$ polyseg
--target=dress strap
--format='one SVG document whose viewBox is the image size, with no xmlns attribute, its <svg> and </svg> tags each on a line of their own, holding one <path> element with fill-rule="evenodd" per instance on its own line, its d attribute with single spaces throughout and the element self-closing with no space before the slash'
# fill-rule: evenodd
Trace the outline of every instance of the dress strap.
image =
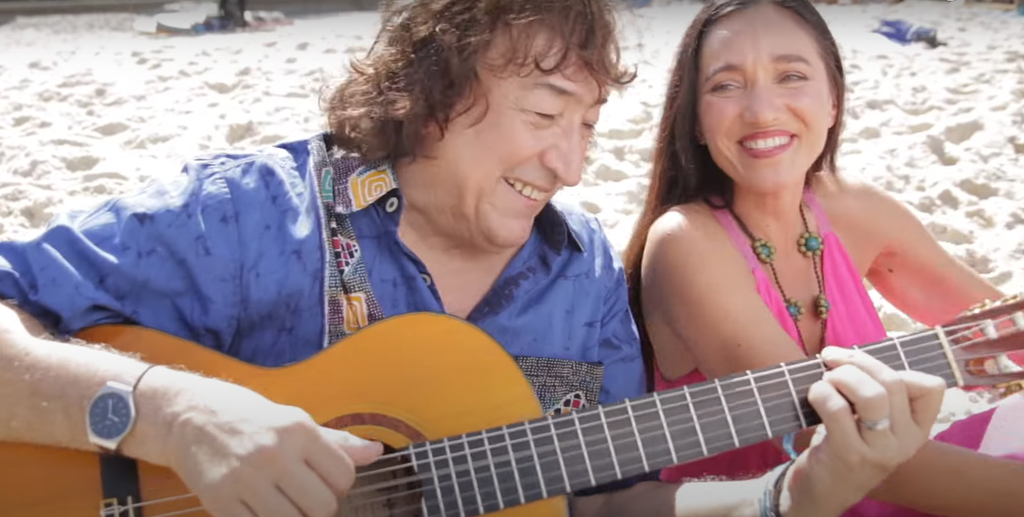
<svg viewBox="0 0 1024 517">
<path fill-rule="evenodd" d="M 742 254 L 752 270 L 756 270 L 760 268 L 760 263 L 754 254 L 749 241 L 746 235 L 739 227 L 736 221 L 730 212 L 726 209 L 712 208 L 712 212 L 716 218 L 726 231 L 736 247 Z"/>
<path fill-rule="evenodd" d="M 818 228 L 818 232 L 822 235 L 832 232 L 831 226 L 824 210 L 814 192 L 809 187 L 804 190 L 804 200 L 812 212 Z"/>
</svg>

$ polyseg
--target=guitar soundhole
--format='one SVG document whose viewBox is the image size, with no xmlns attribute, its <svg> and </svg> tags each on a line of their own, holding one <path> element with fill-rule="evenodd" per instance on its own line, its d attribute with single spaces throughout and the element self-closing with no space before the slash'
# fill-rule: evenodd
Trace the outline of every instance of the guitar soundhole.
<svg viewBox="0 0 1024 517">
<path fill-rule="evenodd" d="M 389 456 L 397 451 L 385 445 L 385 459 L 379 460 L 371 465 L 357 468 L 358 477 L 348 497 L 342 500 L 336 517 L 422 517 L 421 506 L 421 484 L 417 481 L 416 474 L 411 465 L 411 458 L 405 455 L 393 457 Z"/>
</svg>

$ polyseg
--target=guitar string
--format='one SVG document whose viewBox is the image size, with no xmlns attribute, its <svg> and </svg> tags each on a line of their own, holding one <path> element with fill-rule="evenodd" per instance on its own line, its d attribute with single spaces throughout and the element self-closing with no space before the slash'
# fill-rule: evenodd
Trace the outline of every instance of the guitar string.
<svg viewBox="0 0 1024 517">
<path fill-rule="evenodd" d="M 530 467 L 518 465 L 515 460 L 520 459 L 534 460 L 538 463 L 542 462 L 539 456 L 529 451 L 519 451 L 513 455 L 496 458 L 492 461 L 478 461 L 461 464 L 454 470 L 460 475 L 468 470 L 476 478 L 478 467 L 484 467 L 497 479 L 498 474 Z M 741 424 L 732 428 L 737 434 L 737 441 L 741 443 L 750 438 L 764 436 L 764 420 L 759 420 Z M 729 444 L 729 450 L 737 448 L 731 437 L 733 432 L 726 430 L 704 435 L 706 449 L 710 451 L 725 443 Z M 349 492 L 350 496 L 403 485 L 410 482 L 411 476 L 356 488 Z M 671 457 L 671 449 L 665 436 L 666 443 L 644 448 L 644 456 L 658 456 L 662 453 Z M 431 487 L 452 485 L 460 481 L 455 479 L 450 468 L 434 469 L 438 476 L 445 475 L 453 479 L 449 481 L 442 481 Z M 365 503 L 371 503 L 421 492 L 429 488 L 422 488 L 365 501 Z M 601 440 L 601 444 L 586 447 L 587 451 L 613 452 L 613 448 L 604 438 L 596 438 Z M 767 416 L 769 427 L 773 429 L 773 434 L 763 438 L 767 440 L 784 433 L 774 433 L 775 428 L 770 422 L 780 419 L 788 421 L 789 415 Z M 642 459 L 638 446 L 637 452 L 615 455 L 618 461 Z M 637 435 L 631 428 L 607 432 L 607 436 L 626 435 Z M 671 441 L 674 446 L 685 446 L 700 440 L 700 438 L 688 438 L 680 442 L 676 440 Z M 580 451 L 572 451 L 561 454 L 562 458 L 569 458 L 583 453 L 584 444 L 580 443 Z M 608 459 L 590 460 L 591 466 L 598 464 L 610 464 L 615 461 L 609 455 Z M 652 427 L 662 428 L 661 420 L 648 424 L 638 424 L 637 429 Z M 792 400 L 786 399 L 772 402 L 764 405 L 765 409 L 776 404 L 792 404 Z M 800 408 L 800 413 L 805 417 L 814 415 L 813 408 Z M 511 466 L 496 469 L 489 466 L 507 460 Z M 751 433 L 738 433 L 741 429 L 748 429 L 755 426 L 759 431 Z M 554 451 L 554 447 L 541 447 L 537 448 L 538 453 Z M 688 420 L 681 416 L 668 417 L 667 421 Z M 739 414 L 758 409 L 758 408 L 740 410 L 733 414 Z M 702 456 L 697 458 L 680 462 L 680 465 L 706 457 Z M 434 478 L 434 475 L 418 474 L 419 477 Z M 790 425 L 797 425 L 796 431 L 804 428 L 793 421 Z M 706 421 L 720 420 L 725 417 L 717 417 Z M 770 395 L 782 394 L 786 391 L 779 391 Z M 711 442 L 710 438 L 725 439 Z M 573 471 L 586 466 L 577 466 Z M 463 455 L 462 451 L 452 454 Z M 492 491 L 488 488 L 480 492 Z M 467 460 L 472 458 L 466 453 Z M 781 427 L 778 429 L 788 429 L 788 427 Z M 566 485 L 563 480 L 560 485 Z M 754 442 L 740 446 L 750 445 Z M 562 431 L 573 431 L 569 429 Z"/>
<path fill-rule="evenodd" d="M 431 490 L 435 487 L 444 487 L 455 484 L 457 481 L 453 479 L 452 481 L 442 481 L 428 488 L 422 488 L 409 490 L 359 502 L 355 506 L 345 507 L 350 510 L 356 510 L 389 500 L 412 496 L 421 492 Z M 421 509 L 422 503 L 402 507 L 397 509 L 389 509 L 389 516 L 396 517 L 404 513 Z M 187 509 L 158 514 L 153 517 L 169 517 L 202 511 L 203 507 L 193 507 Z M 530 455 L 517 455 L 510 458 L 514 466 L 494 469 L 489 469 L 496 476 L 500 473 L 510 472 L 514 469 L 519 469 L 526 468 L 515 465 L 514 459 L 518 457 L 526 457 Z M 614 462 L 609 455 L 608 459 L 598 459 L 591 461 L 591 466 L 599 471 L 598 467 L 610 466 Z M 523 493 L 525 499 L 532 499 L 535 495 L 539 494 L 543 495 L 546 489 L 526 489 Z M 495 493 L 501 501 L 507 500 L 499 490 L 493 490 L 488 487 L 484 487 L 479 490 L 479 494 L 488 494 Z M 664 446 L 653 446 L 648 454 L 668 453 L 669 449 L 667 444 Z M 404 478 L 386 486 L 376 485 L 377 489 L 382 488 L 388 488 L 405 484 L 410 482 L 408 478 Z M 588 450 L 606 450 L 611 451 L 611 447 L 606 444 L 588 448 Z M 177 496 L 173 498 L 168 498 L 160 501 L 166 502 L 192 496 L 191 494 L 186 496 Z M 757 433 L 750 433 L 739 436 L 741 441 L 752 436 L 757 436 Z M 582 451 L 574 451 L 562 455 L 565 457 L 582 454 Z M 463 498 L 466 496 L 458 492 L 458 494 L 449 494 L 449 500 L 455 497 Z M 736 429 L 753 426 L 761 426 L 757 423 L 740 425 Z M 639 457 L 639 453 L 622 456 L 625 458 Z M 474 466 L 474 468 L 481 465 L 489 465 L 489 462 L 477 462 Z M 142 506 L 142 504 L 130 506 L 126 505 L 118 508 L 125 509 L 136 506 Z M 437 471 L 440 473 L 447 473 L 451 476 L 450 471 L 446 469 Z M 357 490 L 349 491 L 349 497 L 356 495 Z M 460 465 L 458 471 L 463 472 L 467 468 L 460 468 L 466 465 Z M 708 436 L 720 436 L 726 433 L 716 433 Z M 786 402 L 791 403 L 791 401 L 776 401 L 771 404 Z M 770 421 L 779 417 L 768 417 Z M 806 414 L 807 411 L 802 409 L 801 412 Z M 543 484 L 543 480 L 539 480 L 539 484 Z M 148 504 L 152 504 L 158 501 L 153 501 Z M 526 503 L 514 503 L 518 505 Z M 472 505 L 480 508 L 477 504 Z M 690 438 L 687 442 L 694 440 Z M 623 430 L 624 433 L 630 430 Z M 785 393 L 781 391 L 775 393 Z M 465 479 L 460 481 L 465 483 Z M 475 470 L 472 474 L 476 475 Z M 498 458 L 499 461 L 504 458 Z M 660 427 L 660 423 L 656 424 Z"/>
<path fill-rule="evenodd" d="M 187 498 L 196 496 L 190 493 L 176 496 L 167 497 L 128 505 L 119 505 L 113 508 L 109 508 L 106 510 L 119 511 Z M 950 330 L 957 328 L 971 327 L 968 330 L 947 336 L 947 340 L 953 340 L 975 331 L 988 323 L 987 322 L 974 322 L 955 325 L 946 328 Z M 790 379 L 794 379 L 808 375 L 821 373 L 821 362 L 820 358 L 808 360 L 796 365 L 789 366 L 786 368 L 796 368 L 809 365 L 818 365 L 818 368 L 809 372 L 798 373 L 794 375 L 790 375 Z M 378 475 L 384 472 L 399 469 L 411 467 L 413 463 L 407 463 L 403 465 L 387 467 L 386 469 L 380 469 L 367 471 L 360 473 L 357 477 L 361 476 Z M 893 344 L 899 345 L 899 338 L 890 338 L 885 341 L 859 348 L 861 351 L 868 351 L 872 349 Z M 488 445 L 482 448 L 475 449 L 468 449 L 459 453 L 467 455 L 473 452 L 498 447 L 507 447 L 509 443 L 523 442 L 528 441 L 525 439 L 508 442 L 504 442 L 496 445 Z M 918 343 L 902 349 L 905 353 L 916 349 L 937 344 L 941 344 L 941 340 L 933 340 L 928 342 Z M 956 350 L 970 346 L 978 342 L 989 341 L 986 337 L 955 345 L 951 345 L 950 348 Z M 921 355 L 914 360 L 916 360 L 937 355 L 945 355 L 945 349 Z M 389 457 L 407 456 L 410 452 L 397 452 L 379 457 L 377 461 Z M 931 366 L 947 363 L 949 362 L 945 359 L 921 366 L 917 369 L 923 369 Z M 766 383 L 760 386 L 765 386 L 787 381 L 787 379 L 778 379 Z M 698 399 L 692 399 L 694 403 L 719 397 L 714 395 Z M 888 352 L 881 354 L 875 358 L 881 359 L 882 357 L 900 353 L 899 349 L 895 352 Z M 773 369 L 768 371 L 755 373 L 754 375 L 762 375 L 781 371 L 781 369 Z M 1007 320 L 1010 316 L 1005 316 L 995 320 L 988 320 L 993 323 L 999 323 Z M 593 423 L 580 425 L 579 427 L 588 427 L 596 425 L 603 425 L 605 422 L 595 422 Z M 180 514 L 180 512 L 175 512 L 171 514 L 158 514 L 153 517 L 167 517 Z M 420 480 L 435 477 L 432 475 L 420 474 L 416 476 Z M 633 417 L 645 413 L 657 412 L 657 410 L 649 410 L 645 412 L 635 412 Z M 547 437 L 553 437 L 551 433 L 536 435 L 534 438 Z M 667 396 L 662 396 L 660 400 L 666 400 L 671 395 L 680 395 L 680 393 L 674 393 Z M 709 422 L 722 419 L 724 416 L 706 420 L 704 422 Z M 977 358 L 991 357 L 994 353 L 987 353 Z M 689 401 L 672 405 L 675 406 L 688 405 Z M 754 408 L 741 410 L 741 412 L 751 411 L 759 408 Z M 753 399 L 745 399 L 735 403 L 748 402 Z M 369 490 L 370 488 L 360 486 L 358 490 Z M 770 395 L 776 395 L 787 391 L 782 391 L 774 392 Z M 197 507 L 191 511 L 199 511 L 202 507 Z M 629 416 L 614 418 L 620 420 Z M 466 438 L 461 441 L 466 444 Z M 515 455 L 511 456 L 514 461 Z M 696 413 L 699 417 L 700 412 Z M 438 447 L 436 445 L 430 447 Z"/>
</svg>

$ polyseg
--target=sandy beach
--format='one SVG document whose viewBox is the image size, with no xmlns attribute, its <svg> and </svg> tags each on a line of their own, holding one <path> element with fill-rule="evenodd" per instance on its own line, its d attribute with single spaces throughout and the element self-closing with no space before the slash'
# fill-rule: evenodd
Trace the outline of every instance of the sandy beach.
<svg viewBox="0 0 1024 517">
<path fill-rule="evenodd" d="M 182 162 L 195 154 L 225 149 L 248 149 L 306 135 L 325 128 L 317 98 L 344 70 L 345 61 L 368 50 L 379 19 L 374 11 L 296 18 L 294 24 L 265 32 L 205 35 L 200 37 L 153 37 L 133 31 L 134 15 L 103 14 L 14 18 L 0 29 L 0 238 L 33 237 L 57 211 L 92 206 L 111 196 L 132 192 L 153 178 L 179 173 Z M 848 75 L 846 123 L 840 157 L 842 174 L 879 184 L 909 205 L 946 248 L 1006 292 L 1024 291 L 1024 275 L 1016 266 L 1024 255 L 1024 38 L 1024 15 L 933 0 L 895 4 L 820 6 L 841 47 Z M 658 2 L 623 17 L 625 57 L 638 66 L 639 80 L 610 101 L 602 115 L 597 146 L 581 185 L 558 194 L 597 215 L 617 248 L 626 243 L 643 199 L 661 101 L 677 44 L 698 5 Z M 871 32 L 882 18 L 902 19 L 936 28 L 946 46 L 935 49 L 920 44 L 903 47 Z M 950 390 L 938 428 L 988 405 L 990 396 Z M 915 330 L 914 324 L 872 292 L 888 329 L 895 334 Z"/>
</svg>

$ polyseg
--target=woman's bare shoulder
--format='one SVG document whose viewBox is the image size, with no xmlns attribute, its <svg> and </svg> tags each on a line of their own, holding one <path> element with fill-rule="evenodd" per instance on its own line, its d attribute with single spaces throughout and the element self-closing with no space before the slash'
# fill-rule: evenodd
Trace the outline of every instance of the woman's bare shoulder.
<svg viewBox="0 0 1024 517">
<path fill-rule="evenodd" d="M 884 224 L 892 217 L 904 215 L 898 213 L 906 210 L 906 206 L 890 193 L 879 187 L 870 183 L 833 176 L 818 178 L 813 185 L 814 191 L 832 220 L 842 226 L 853 224 L 857 226 Z"/>
<path fill-rule="evenodd" d="M 874 184 L 833 175 L 817 177 L 813 185 L 815 193 L 823 202 L 836 205 L 858 207 L 865 205 L 892 205 L 899 202 L 892 194 Z"/>
<path fill-rule="evenodd" d="M 648 241 L 665 241 L 682 244 L 695 244 L 706 240 L 714 235 L 712 231 L 715 219 L 710 208 L 703 203 L 696 202 L 674 206 L 667 210 L 652 223 L 648 235 Z"/>
<path fill-rule="evenodd" d="M 677 274 L 689 275 L 698 270 L 701 274 L 714 275 L 717 270 L 728 272 L 743 265 L 742 257 L 734 252 L 727 233 L 719 223 L 710 207 L 703 203 L 691 203 L 676 206 L 668 210 L 654 221 L 649 230 L 644 262 L 654 270 L 666 268 Z"/>
</svg>

